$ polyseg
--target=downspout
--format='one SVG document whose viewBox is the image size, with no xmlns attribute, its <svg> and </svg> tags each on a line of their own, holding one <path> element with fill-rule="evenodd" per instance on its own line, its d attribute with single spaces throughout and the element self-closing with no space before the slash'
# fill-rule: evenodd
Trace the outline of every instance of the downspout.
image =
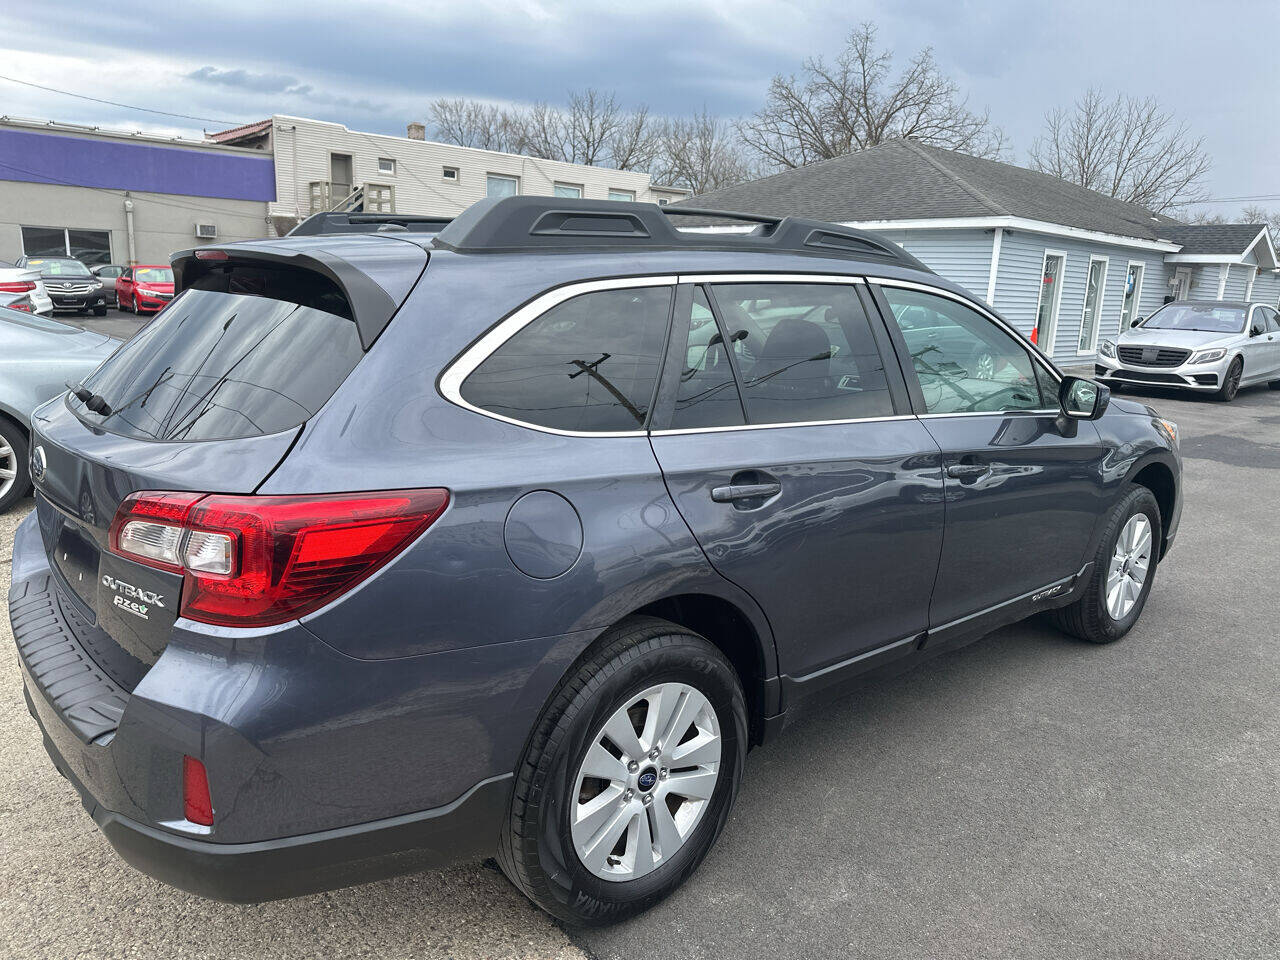
<svg viewBox="0 0 1280 960">
<path fill-rule="evenodd" d="M 137 266 L 133 213 L 134 205 L 129 193 L 125 192 L 124 204 L 128 257 L 128 266 Z"/>
<path fill-rule="evenodd" d="M 1003 227 L 995 227 L 994 232 L 990 269 L 986 296 L 986 300 L 989 305 L 994 306 L 996 290 L 998 267 L 1004 229 Z"/>
</svg>

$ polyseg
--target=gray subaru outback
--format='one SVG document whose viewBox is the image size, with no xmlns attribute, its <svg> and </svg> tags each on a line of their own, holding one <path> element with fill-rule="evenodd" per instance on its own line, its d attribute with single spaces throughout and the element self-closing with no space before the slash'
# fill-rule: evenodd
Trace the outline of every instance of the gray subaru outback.
<svg viewBox="0 0 1280 960">
<path fill-rule="evenodd" d="M 37 510 L 17 530 L 9 605 L 28 704 L 50 755 L 117 852 L 141 871 L 194 893 L 238 902 L 280 898 L 489 854 L 532 901 L 569 923 L 606 923 L 643 911 L 689 878 L 725 826 L 749 752 L 814 704 L 1042 611 L 1083 641 L 1111 643 L 1134 627 L 1179 524 L 1181 471 L 1176 425 L 1090 381 L 1064 376 L 991 309 L 879 236 L 813 220 L 748 218 L 748 233 L 678 230 L 678 210 L 645 204 L 518 197 L 482 201 L 451 222 L 393 215 L 320 214 L 285 238 L 198 248 L 174 257 L 176 299 L 80 384 L 35 411 L 30 449 Z"/>
</svg>

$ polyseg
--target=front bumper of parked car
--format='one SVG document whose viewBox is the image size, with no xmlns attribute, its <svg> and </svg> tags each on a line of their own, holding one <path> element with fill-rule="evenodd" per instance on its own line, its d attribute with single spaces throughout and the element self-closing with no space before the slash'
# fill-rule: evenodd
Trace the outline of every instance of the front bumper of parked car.
<svg viewBox="0 0 1280 960">
<path fill-rule="evenodd" d="M 84 292 L 65 292 L 53 290 L 48 290 L 48 295 L 51 301 L 53 310 L 84 310 L 102 306 L 108 302 L 102 287 Z"/>
<path fill-rule="evenodd" d="M 1220 389 L 1233 355 L 1228 351 L 1221 359 L 1206 363 L 1194 363 L 1185 362 L 1176 366 L 1158 366 L 1127 362 L 1117 357 L 1109 357 L 1099 354 L 1095 362 L 1095 376 L 1102 382 L 1163 387 L 1205 392 L 1213 392 Z"/>
</svg>

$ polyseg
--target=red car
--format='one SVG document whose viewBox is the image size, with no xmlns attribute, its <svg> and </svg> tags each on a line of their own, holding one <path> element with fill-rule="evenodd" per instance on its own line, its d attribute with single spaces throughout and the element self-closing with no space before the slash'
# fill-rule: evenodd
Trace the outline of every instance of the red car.
<svg viewBox="0 0 1280 960">
<path fill-rule="evenodd" d="M 119 309 L 136 313 L 157 312 L 173 299 L 174 279 L 172 269 L 167 265 L 140 265 L 125 269 L 121 276 L 116 279 L 116 295 Z"/>
</svg>

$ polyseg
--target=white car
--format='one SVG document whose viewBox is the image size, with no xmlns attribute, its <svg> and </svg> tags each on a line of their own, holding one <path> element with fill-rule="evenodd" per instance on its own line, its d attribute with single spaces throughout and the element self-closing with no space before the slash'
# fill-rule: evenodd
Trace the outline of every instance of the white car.
<svg viewBox="0 0 1280 960">
<path fill-rule="evenodd" d="M 1123 385 L 1153 385 L 1211 393 L 1229 403 L 1241 387 L 1264 382 L 1280 390 L 1280 314 L 1272 305 L 1239 301 L 1205 301 L 1185 300 L 1168 303 L 1114 339 L 1101 342 L 1095 376 L 1113 388 Z"/>
<path fill-rule="evenodd" d="M 46 291 L 39 270 L 34 268 L 18 267 L 4 261 L 0 261 L 0 293 L 23 294 L 30 300 L 33 313 L 45 315 L 53 313 L 53 303 Z"/>
</svg>

